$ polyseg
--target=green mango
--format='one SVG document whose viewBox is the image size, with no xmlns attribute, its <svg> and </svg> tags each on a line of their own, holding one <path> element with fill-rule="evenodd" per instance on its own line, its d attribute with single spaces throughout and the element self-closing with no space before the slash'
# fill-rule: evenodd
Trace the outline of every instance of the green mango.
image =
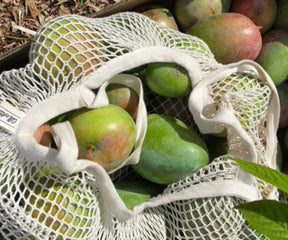
<svg viewBox="0 0 288 240">
<path fill-rule="evenodd" d="M 96 190 L 92 184 L 88 183 L 83 183 L 81 180 L 83 177 L 82 173 L 77 173 L 63 181 L 63 174 L 59 169 L 49 166 L 34 167 L 25 172 L 24 179 L 20 187 L 23 192 L 23 197 L 25 200 L 24 210 L 26 215 L 53 232 L 49 235 L 50 239 L 61 240 L 65 235 L 66 239 L 83 239 L 90 235 L 91 227 L 95 222 L 97 214 L 97 208 L 93 207 L 97 203 L 95 198 Z"/>
<path fill-rule="evenodd" d="M 164 185 L 161 185 L 150 182 L 144 179 L 145 180 L 139 179 L 135 179 L 133 180 L 125 180 L 120 182 L 114 183 L 114 185 L 119 196 L 122 200 L 128 209 L 132 210 L 134 207 L 150 200 L 151 198 L 156 196 L 161 193 L 164 189 Z"/>
<path fill-rule="evenodd" d="M 136 140 L 137 131 L 135 123 L 133 119 L 128 112 L 118 106 L 113 104 L 102 107 L 93 109 L 81 108 L 72 115 L 69 120 L 73 129 L 78 145 L 78 158 L 91 160 L 101 165 L 108 172 L 119 166 L 130 154 L 133 150 Z"/>
<path fill-rule="evenodd" d="M 180 27 L 183 31 L 185 31 L 202 19 L 206 18 L 210 16 L 219 14 L 221 13 L 223 8 L 225 8 L 222 4 L 222 0 L 177 0 L 176 2 L 175 0 L 174 10 L 174 14 L 177 21 Z"/>
<path fill-rule="evenodd" d="M 204 141 L 193 129 L 189 128 L 181 121 L 175 118 L 157 114 L 150 114 L 148 117 L 148 123 L 146 135 L 143 144 L 139 162 L 135 165 L 133 165 L 133 169 L 141 176 L 150 181 L 161 184 L 171 184 L 193 174 L 194 172 L 208 164 L 209 158 L 207 147 Z"/>
<path fill-rule="evenodd" d="M 278 86 L 286 80 L 288 75 L 288 71 L 287 69 L 288 65 L 287 60 L 288 62 L 288 31 L 283 29 L 272 29 L 263 36 L 263 43 L 262 48 L 256 60 L 265 70 L 270 76 L 276 85 Z"/>
<path fill-rule="evenodd" d="M 33 69 L 37 75 L 44 79 L 49 79 L 52 84 L 61 84 L 65 79 L 69 82 L 75 79 L 78 81 L 84 76 L 86 76 L 93 72 L 93 69 L 97 68 L 100 63 L 108 60 L 103 52 L 102 43 L 98 35 L 88 22 L 78 19 L 77 19 L 72 16 L 65 18 L 56 18 L 52 21 L 50 21 L 39 31 L 32 47 L 30 57 L 33 64 Z"/>
<path fill-rule="evenodd" d="M 154 92 L 161 96 L 170 97 L 181 97 L 188 96 L 192 90 L 191 81 L 187 72 L 184 68 L 175 63 L 156 62 L 148 64 L 145 72 L 145 76 L 146 82 L 149 88 Z"/>
<path fill-rule="evenodd" d="M 263 48 L 262 48 L 260 53 L 255 61 L 260 64 L 267 73 L 268 73 L 275 84 L 277 86 L 284 82 L 287 78 L 288 74 L 288 47 L 283 44 L 283 43 L 276 41 L 274 42 L 269 42 L 263 45 Z"/>
</svg>

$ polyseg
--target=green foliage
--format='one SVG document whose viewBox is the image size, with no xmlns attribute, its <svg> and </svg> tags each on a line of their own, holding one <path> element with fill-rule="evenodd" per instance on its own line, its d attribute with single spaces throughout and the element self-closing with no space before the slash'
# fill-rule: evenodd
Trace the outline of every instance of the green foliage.
<svg viewBox="0 0 288 240">
<path fill-rule="evenodd" d="M 271 240 L 281 240 L 288 239 L 288 204 L 284 203 L 274 200 L 258 200 L 260 201 L 247 202 L 236 207 L 239 209 L 248 223 L 251 227 Z M 238 163 L 238 164 L 242 169 L 256 177 L 276 187 L 285 193 L 288 193 L 288 176 L 280 172 L 265 166 L 253 163 L 238 159 L 230 158 L 228 160 L 232 160 Z"/>
<path fill-rule="evenodd" d="M 250 202 L 242 204 L 237 207 L 241 212 L 251 227 L 271 240 L 283 240 L 288 239 L 288 205 L 274 200 L 262 200 L 258 201 Z"/>
<path fill-rule="evenodd" d="M 288 176 L 276 170 L 269 168 L 268 167 L 253 163 L 238 159 L 234 159 L 230 158 L 229 159 L 234 161 L 237 162 L 240 167 L 247 172 L 260 179 L 276 187 L 280 190 L 284 192 L 288 193 Z"/>
</svg>

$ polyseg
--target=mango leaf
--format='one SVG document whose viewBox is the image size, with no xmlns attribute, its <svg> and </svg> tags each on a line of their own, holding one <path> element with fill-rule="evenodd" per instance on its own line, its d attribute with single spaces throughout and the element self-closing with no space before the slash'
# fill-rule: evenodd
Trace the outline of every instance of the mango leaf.
<svg viewBox="0 0 288 240">
<path fill-rule="evenodd" d="M 254 163 L 248 162 L 244 160 L 232 158 L 231 159 L 230 157 L 226 159 L 232 160 L 238 163 L 239 166 L 244 170 L 258 178 L 276 187 L 280 190 L 286 193 L 288 193 L 288 176 L 285 174 L 271 168 Z"/>
<path fill-rule="evenodd" d="M 288 205 L 274 200 L 258 200 L 260 201 L 255 201 L 242 204 L 235 208 L 239 209 L 250 226 L 252 228 L 257 231 L 271 240 L 288 240 Z"/>
</svg>

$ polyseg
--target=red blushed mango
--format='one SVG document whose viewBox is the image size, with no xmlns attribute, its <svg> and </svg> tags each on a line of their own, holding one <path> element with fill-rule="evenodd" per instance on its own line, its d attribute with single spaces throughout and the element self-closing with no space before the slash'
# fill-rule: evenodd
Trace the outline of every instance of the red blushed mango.
<svg viewBox="0 0 288 240">
<path fill-rule="evenodd" d="M 236 12 L 242 14 L 246 16 L 250 19 L 260 28 L 261 34 L 263 34 L 267 32 L 272 26 L 276 18 L 277 9 L 277 5 L 275 0 L 234 0 L 232 3 L 230 11 L 232 12 Z"/>
<path fill-rule="evenodd" d="M 81 109 L 71 116 L 70 120 L 78 145 L 79 150 L 78 157 L 81 159 L 87 159 L 98 163 L 107 171 L 112 170 L 121 164 L 129 155 L 133 149 L 136 139 L 136 128 L 135 123 L 131 116 L 122 108 L 112 104 L 105 107 L 94 109 Z"/>
<path fill-rule="evenodd" d="M 262 37 L 259 28 L 247 17 L 241 14 L 229 12 L 230 13 L 224 13 L 209 17 L 201 20 L 191 27 L 187 32 L 187 33 L 191 35 L 196 36 L 205 41 L 213 53 L 217 61 L 223 64 L 226 64 L 239 61 L 245 59 L 255 60 L 259 53 L 261 49 L 262 45 Z"/>
</svg>

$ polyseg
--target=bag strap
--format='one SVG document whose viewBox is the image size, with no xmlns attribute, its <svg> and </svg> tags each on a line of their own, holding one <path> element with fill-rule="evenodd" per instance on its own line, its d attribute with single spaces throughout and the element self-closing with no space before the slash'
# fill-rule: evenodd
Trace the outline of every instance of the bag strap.
<svg viewBox="0 0 288 240">
<path fill-rule="evenodd" d="M 101 84 L 117 74 L 143 65 L 155 62 L 169 62 L 176 63 L 186 69 L 190 78 L 192 86 L 196 85 L 202 78 L 202 74 L 201 69 L 198 62 L 190 55 L 185 50 L 181 49 L 175 49 L 167 47 L 159 46 L 155 46 L 151 47 L 147 47 L 141 48 L 115 58 L 104 64 L 103 66 L 93 73 L 84 78 L 83 83 L 86 87 L 91 88 L 98 88 Z"/>
<path fill-rule="evenodd" d="M 232 74 L 239 72 L 240 73 L 249 71 L 256 75 L 262 82 L 268 85 L 272 92 L 269 104 L 267 118 L 267 124 L 266 128 L 267 132 L 267 140 L 265 156 L 268 165 L 275 168 L 276 164 L 277 139 L 275 133 L 278 127 L 280 115 L 280 105 L 277 90 L 274 83 L 270 77 L 260 65 L 254 61 L 248 60 L 243 60 L 238 62 L 220 66 L 218 69 L 212 72 L 203 79 L 203 81 L 199 82 L 192 92 L 189 99 L 189 108 L 197 125 L 202 133 L 216 133 L 219 128 L 219 125 L 223 125 L 229 126 L 234 129 L 237 133 L 246 143 L 249 154 L 249 158 L 252 162 L 256 162 L 257 156 L 254 144 L 250 136 L 244 131 L 242 126 L 229 109 L 218 112 L 212 117 L 210 118 L 205 117 L 204 110 L 209 104 L 214 104 L 208 92 L 207 85 L 211 84 L 218 81 L 223 80 Z"/>
</svg>

